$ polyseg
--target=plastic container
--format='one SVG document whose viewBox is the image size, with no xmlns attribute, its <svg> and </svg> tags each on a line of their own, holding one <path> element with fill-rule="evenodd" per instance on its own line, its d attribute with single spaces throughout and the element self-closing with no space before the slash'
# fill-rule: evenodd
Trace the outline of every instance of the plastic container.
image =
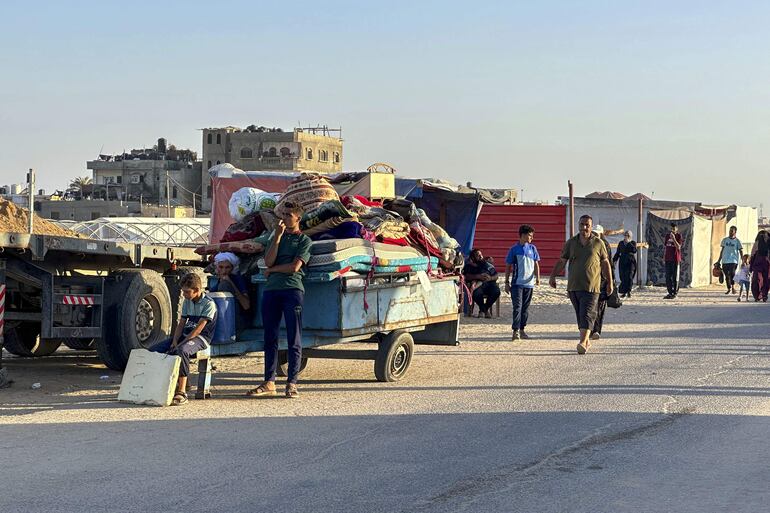
<svg viewBox="0 0 770 513">
<path fill-rule="evenodd" d="M 237 301 L 231 293 L 227 292 L 210 292 L 206 293 L 214 300 L 217 308 L 217 317 L 215 329 L 212 341 L 212 344 L 224 344 L 233 342 L 236 338 L 236 331 Z"/>
</svg>

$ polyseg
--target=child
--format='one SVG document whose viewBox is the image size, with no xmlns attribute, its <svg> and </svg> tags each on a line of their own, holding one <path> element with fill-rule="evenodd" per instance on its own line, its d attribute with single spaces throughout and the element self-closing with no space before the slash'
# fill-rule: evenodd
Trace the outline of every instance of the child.
<svg viewBox="0 0 770 513">
<path fill-rule="evenodd" d="M 172 405 L 181 405 L 188 401 L 186 391 L 187 379 L 189 372 L 190 357 L 208 346 L 214 333 L 217 314 L 216 306 L 213 300 L 204 293 L 201 278 L 197 273 L 189 273 L 181 279 L 181 288 L 184 299 L 180 319 L 171 338 L 165 340 L 151 347 L 151 351 L 181 356 L 181 360 L 178 383 Z"/>
<path fill-rule="evenodd" d="M 742 254 L 742 262 L 739 270 L 736 274 L 734 280 L 739 283 L 740 289 L 738 293 L 738 301 L 741 302 L 741 296 L 745 287 L 746 295 L 746 301 L 748 301 L 751 274 L 748 254 Z"/>
<path fill-rule="evenodd" d="M 536 247 L 532 242 L 534 237 L 534 227 L 522 224 L 519 228 L 519 242 L 510 248 L 506 261 L 505 291 L 511 295 L 513 309 L 512 320 L 512 341 L 531 338 L 525 331 L 528 319 L 528 309 L 531 302 L 534 288 L 540 281 L 539 253 Z"/>
</svg>

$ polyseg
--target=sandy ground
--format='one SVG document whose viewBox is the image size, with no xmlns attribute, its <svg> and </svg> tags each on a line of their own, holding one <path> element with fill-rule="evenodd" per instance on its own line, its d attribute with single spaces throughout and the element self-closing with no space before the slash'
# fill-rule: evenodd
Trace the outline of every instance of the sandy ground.
<svg viewBox="0 0 770 513">
<path fill-rule="evenodd" d="M 287 511 L 391 512 L 395 511 L 656 512 L 764 511 L 770 498 L 770 468 L 769 305 L 739 302 L 715 288 L 684 290 L 676 301 L 663 301 L 661 288 L 637 293 L 618 310 L 609 310 L 603 337 L 585 357 L 576 355 L 574 317 L 564 291 L 537 290 L 530 317 L 532 341 L 510 341 L 510 301 L 504 300 L 501 319 L 463 319 L 460 347 L 418 346 L 409 374 L 399 383 L 376 383 L 371 362 L 312 360 L 300 382 L 301 399 L 248 399 L 242 394 L 259 380 L 261 360 L 254 356 L 217 358 L 213 401 L 194 401 L 182 408 L 154 408 L 117 403 L 120 374 L 105 370 L 92 355 L 68 351 L 40 360 L 8 358 L 7 365 L 15 384 L 0 392 L 0 446 L 7 469 L 0 511 L 246 511 L 278 507 Z M 181 486 L 169 477 L 182 453 L 193 470 Z"/>
</svg>

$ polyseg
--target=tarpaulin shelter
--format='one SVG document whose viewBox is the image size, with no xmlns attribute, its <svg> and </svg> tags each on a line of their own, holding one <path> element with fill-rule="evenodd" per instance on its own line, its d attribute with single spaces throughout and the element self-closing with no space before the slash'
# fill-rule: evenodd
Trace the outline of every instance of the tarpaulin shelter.
<svg viewBox="0 0 770 513">
<path fill-rule="evenodd" d="M 396 196 L 408 198 L 425 211 L 429 218 L 438 223 L 460 244 L 462 252 L 466 254 L 471 250 L 482 194 L 478 190 L 438 181 L 395 177 Z M 212 182 L 212 207 L 209 237 L 211 242 L 218 242 L 232 221 L 227 206 L 229 199 L 234 192 L 243 187 L 254 187 L 271 193 L 283 193 L 291 182 L 301 174 L 294 172 L 262 171 L 242 171 L 230 166 L 220 166 L 211 170 Z M 356 184 L 366 173 L 349 172 L 323 175 L 330 180 L 341 195 L 356 191 Z"/>
<path fill-rule="evenodd" d="M 725 218 L 718 219 L 715 223 L 712 218 L 700 215 L 688 210 L 649 211 L 647 218 L 646 231 L 646 239 L 650 245 L 647 254 L 647 282 L 656 285 L 665 285 L 664 243 L 666 235 L 671 231 L 670 224 L 675 223 L 682 238 L 682 260 L 679 271 L 679 287 L 697 287 L 709 285 L 712 279 L 711 271 L 713 258 L 712 252 L 713 244 L 712 234 L 716 232 L 721 234 Z"/>
</svg>

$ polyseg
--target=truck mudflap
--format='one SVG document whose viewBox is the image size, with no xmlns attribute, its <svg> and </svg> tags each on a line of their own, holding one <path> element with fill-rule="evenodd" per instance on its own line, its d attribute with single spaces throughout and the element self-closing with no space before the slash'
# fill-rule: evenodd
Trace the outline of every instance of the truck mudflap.
<svg viewBox="0 0 770 513">
<path fill-rule="evenodd" d="M 425 325 L 425 330 L 415 331 L 411 333 L 415 344 L 424 345 L 431 345 L 454 346 L 459 345 L 459 317 L 455 320 Z"/>
</svg>

